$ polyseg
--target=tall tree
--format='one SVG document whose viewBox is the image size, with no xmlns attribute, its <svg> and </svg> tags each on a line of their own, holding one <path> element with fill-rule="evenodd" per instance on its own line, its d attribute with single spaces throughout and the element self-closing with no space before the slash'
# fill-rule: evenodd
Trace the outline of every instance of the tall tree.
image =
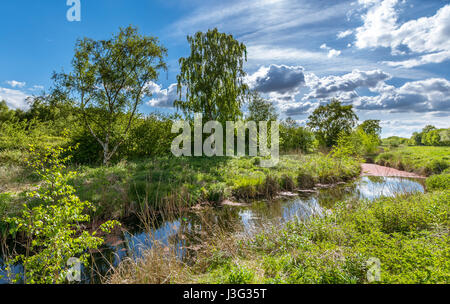
<svg viewBox="0 0 450 304">
<path fill-rule="evenodd" d="M 159 44 L 158 38 L 140 35 L 137 28 L 130 27 L 121 28 L 119 33 L 110 39 L 96 41 L 92 39 L 86 38 L 77 41 L 74 58 L 72 62 L 73 71 L 69 74 L 61 73 L 53 75 L 56 85 L 56 90 L 65 90 L 70 99 L 77 100 L 76 104 L 80 112 L 84 123 L 92 135 L 103 148 L 103 162 L 106 166 L 124 140 L 137 113 L 137 109 L 145 97 L 151 94 L 149 82 L 158 79 L 159 71 L 167 69 L 165 61 L 167 50 Z"/>
<path fill-rule="evenodd" d="M 250 93 L 250 100 L 248 104 L 248 108 L 249 114 L 247 120 L 256 122 L 263 121 L 277 121 L 278 115 L 274 106 L 271 102 L 261 97 L 259 93 L 255 91 Z"/>
<path fill-rule="evenodd" d="M 340 134 L 349 134 L 356 125 L 358 118 L 356 114 L 354 113 L 352 105 L 344 106 L 338 99 L 334 99 L 328 104 L 317 107 L 309 118 L 308 126 L 315 132 L 320 144 L 326 147 L 331 147 L 336 144 Z"/>
<path fill-rule="evenodd" d="M 244 82 L 245 73 L 243 67 L 247 54 L 245 45 L 234 39 L 232 35 L 220 33 L 216 28 L 205 33 L 199 31 L 193 36 L 187 37 L 191 50 L 190 56 L 186 58 L 180 58 L 179 62 L 181 67 L 181 73 L 177 76 L 179 99 L 174 102 L 175 106 L 183 111 L 187 117 L 192 118 L 193 113 L 203 113 L 205 119 L 221 121 L 234 120 L 242 116 L 241 107 L 248 92 L 248 87 Z M 186 100 L 181 100 L 184 94 Z"/>
<path fill-rule="evenodd" d="M 431 131 L 436 130 L 436 127 L 432 125 L 426 125 L 422 130 L 422 134 L 425 134 Z"/>
<path fill-rule="evenodd" d="M 365 120 L 363 123 L 358 126 L 359 128 L 363 130 L 366 134 L 375 135 L 379 137 L 381 134 L 382 129 L 380 125 L 380 120 Z"/>
</svg>

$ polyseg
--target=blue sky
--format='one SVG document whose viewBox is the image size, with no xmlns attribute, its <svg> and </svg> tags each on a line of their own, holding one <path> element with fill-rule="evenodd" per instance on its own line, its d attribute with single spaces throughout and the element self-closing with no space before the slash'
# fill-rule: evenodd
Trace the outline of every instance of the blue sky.
<svg viewBox="0 0 450 304">
<path fill-rule="evenodd" d="M 32 1 L 17 0 L 0 2 L 0 99 L 5 99 L 11 107 L 26 108 L 25 97 L 49 90 L 52 84 L 50 78 L 53 71 L 70 71 L 70 63 L 76 38 L 88 37 L 98 39 L 107 39 L 121 27 L 131 24 L 137 26 L 143 34 L 156 36 L 169 51 L 167 61 L 170 69 L 153 84 L 154 93 L 141 108 L 142 112 L 173 112 L 172 104 L 175 94 L 175 80 L 179 70 L 178 59 L 189 52 L 186 35 L 216 27 L 221 31 L 229 33 L 247 45 L 248 59 L 246 66 L 248 84 L 274 103 L 283 117 L 291 116 L 302 124 L 316 106 L 337 97 L 347 104 L 353 104 L 361 120 L 368 119 L 382 119 L 383 136 L 397 135 L 406 136 L 430 123 L 440 127 L 449 127 L 450 95 L 450 1 L 383 0 L 317 1 L 295 0 L 228 1 L 172 0 L 81 0 L 81 22 L 69 22 L 65 16 L 69 7 L 64 0 Z"/>
</svg>

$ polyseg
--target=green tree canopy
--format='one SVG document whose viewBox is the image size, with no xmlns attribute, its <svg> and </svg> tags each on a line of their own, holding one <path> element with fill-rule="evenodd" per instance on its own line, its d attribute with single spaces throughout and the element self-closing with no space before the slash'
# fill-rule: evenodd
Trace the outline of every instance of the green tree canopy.
<svg viewBox="0 0 450 304">
<path fill-rule="evenodd" d="M 191 50 L 190 56 L 186 58 L 180 58 L 179 62 L 181 67 L 180 73 L 177 77 L 179 98 L 174 104 L 177 108 L 182 110 L 188 118 L 192 118 L 193 113 L 203 113 L 205 119 L 221 121 L 234 120 L 242 116 L 241 107 L 248 93 L 248 87 L 244 82 L 245 73 L 243 67 L 247 55 L 245 45 L 234 39 L 232 35 L 220 33 L 216 28 L 205 33 L 199 31 L 193 36 L 187 37 Z M 181 100 L 185 94 L 185 100 Z"/>
<path fill-rule="evenodd" d="M 382 129 L 380 125 L 380 120 L 365 120 L 363 123 L 358 126 L 360 128 L 367 134 L 373 135 L 380 136 L 381 134 Z"/>
<path fill-rule="evenodd" d="M 356 114 L 354 113 L 352 105 L 344 106 L 338 99 L 333 99 L 328 105 L 322 105 L 315 109 L 311 116 L 310 115 L 308 125 L 315 133 L 317 138 L 322 146 L 331 147 L 336 144 L 340 134 L 349 134 L 357 122 L 358 118 Z"/>
<path fill-rule="evenodd" d="M 422 130 L 422 134 L 425 134 L 431 131 L 436 130 L 436 127 L 432 125 L 426 125 Z"/>
<path fill-rule="evenodd" d="M 261 97 L 259 93 L 254 90 L 250 95 L 250 101 L 248 105 L 248 109 L 249 113 L 247 120 L 256 122 L 263 121 L 277 121 L 278 115 L 274 106 L 271 102 Z"/>
<path fill-rule="evenodd" d="M 103 163 L 107 164 L 125 138 L 137 113 L 137 108 L 145 96 L 151 95 L 149 82 L 158 79 L 160 69 L 167 69 L 164 59 L 167 55 L 167 50 L 159 44 L 158 38 L 140 35 L 137 29 L 130 26 L 126 28 L 121 28 L 118 34 L 107 40 L 96 40 L 85 38 L 77 41 L 74 58 L 72 62 L 73 71 L 69 74 L 61 73 L 54 75 L 56 90 L 60 90 L 66 93 L 69 99 L 76 101 L 76 105 L 79 109 L 85 125 L 92 135 L 103 148 Z M 124 114 L 126 119 L 124 124 Z"/>
</svg>

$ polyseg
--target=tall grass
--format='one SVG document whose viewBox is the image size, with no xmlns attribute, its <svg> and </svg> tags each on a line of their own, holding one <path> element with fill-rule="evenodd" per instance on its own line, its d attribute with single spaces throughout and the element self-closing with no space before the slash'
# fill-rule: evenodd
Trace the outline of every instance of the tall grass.
<svg viewBox="0 0 450 304">
<path fill-rule="evenodd" d="M 434 147 L 417 146 L 413 147 L 404 147 L 379 154 L 374 161 L 378 164 L 412 172 L 428 176 L 434 174 L 440 174 L 450 167 L 450 147 Z"/>
<path fill-rule="evenodd" d="M 339 203 L 321 216 L 316 216 L 307 221 L 294 220 L 282 225 L 267 225 L 255 234 L 226 233 L 214 227 L 210 227 L 211 238 L 205 238 L 202 249 L 190 264 L 173 264 L 175 260 L 170 261 L 168 268 L 157 266 L 172 279 L 161 280 L 157 274 L 155 281 L 150 278 L 155 263 L 163 261 L 159 258 L 152 259 L 154 252 L 143 258 L 120 268 L 114 274 L 109 282 L 131 282 L 135 283 L 156 282 L 201 283 L 343 283 L 369 283 L 367 274 L 370 267 L 369 261 L 375 258 L 381 262 L 381 279 L 372 283 L 450 283 L 450 204 L 450 194 L 449 189 L 430 193 L 405 194 L 394 197 L 385 197 L 372 201 L 351 201 Z"/>
<path fill-rule="evenodd" d="M 152 207 L 163 206 L 170 201 L 174 201 L 187 207 L 192 206 L 200 202 L 219 203 L 225 199 L 238 200 L 246 200 L 258 198 L 272 198 L 278 191 L 285 190 L 292 191 L 299 188 L 309 188 L 319 183 L 334 183 L 340 181 L 346 181 L 360 174 L 359 161 L 354 159 L 337 159 L 320 154 L 315 155 L 299 155 L 283 156 L 278 165 L 272 168 L 263 168 L 258 166 L 258 158 L 228 158 L 224 157 L 212 158 L 154 158 L 131 162 L 122 162 L 110 167 L 80 167 L 81 176 L 73 182 L 78 191 L 78 195 L 83 199 L 94 202 L 97 206 L 97 212 L 99 216 L 109 216 L 120 217 L 128 215 L 129 211 L 137 209 L 136 202 L 145 199 Z M 305 183 L 302 177 L 306 174 L 311 176 L 311 182 Z"/>
</svg>

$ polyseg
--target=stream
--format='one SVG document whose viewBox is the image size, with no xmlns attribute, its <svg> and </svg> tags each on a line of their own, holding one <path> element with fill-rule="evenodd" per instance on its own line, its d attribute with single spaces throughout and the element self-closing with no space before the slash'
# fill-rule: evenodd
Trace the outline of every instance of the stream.
<svg viewBox="0 0 450 304">
<path fill-rule="evenodd" d="M 364 199 L 368 202 L 382 196 L 394 196 L 401 193 L 425 192 L 424 179 L 397 177 L 369 176 L 362 176 L 349 183 L 320 187 L 313 190 L 280 193 L 278 197 L 272 200 L 256 201 L 244 204 L 229 203 L 214 207 L 210 206 L 204 206 L 192 210 L 172 219 L 162 219 L 150 228 L 136 227 L 125 232 L 113 240 L 98 253 L 94 254 L 96 269 L 83 269 L 82 283 L 99 282 L 98 273 L 105 275 L 112 265 L 117 266 L 125 257 L 136 258 L 141 257 L 144 250 L 151 248 L 157 242 L 162 246 L 175 251 L 176 255 L 188 263 L 190 258 L 201 246 L 203 240 L 211 237 L 211 227 L 217 227 L 226 232 L 250 234 L 262 227 L 275 226 L 294 219 L 304 220 L 314 214 L 321 215 L 338 202 Z M 5 274 L 2 267 L 2 261 L 0 257 L 0 276 Z M 21 266 L 17 265 L 14 269 L 18 274 L 21 270 Z M 7 283 L 5 279 L 0 279 L 0 284 Z"/>
</svg>

